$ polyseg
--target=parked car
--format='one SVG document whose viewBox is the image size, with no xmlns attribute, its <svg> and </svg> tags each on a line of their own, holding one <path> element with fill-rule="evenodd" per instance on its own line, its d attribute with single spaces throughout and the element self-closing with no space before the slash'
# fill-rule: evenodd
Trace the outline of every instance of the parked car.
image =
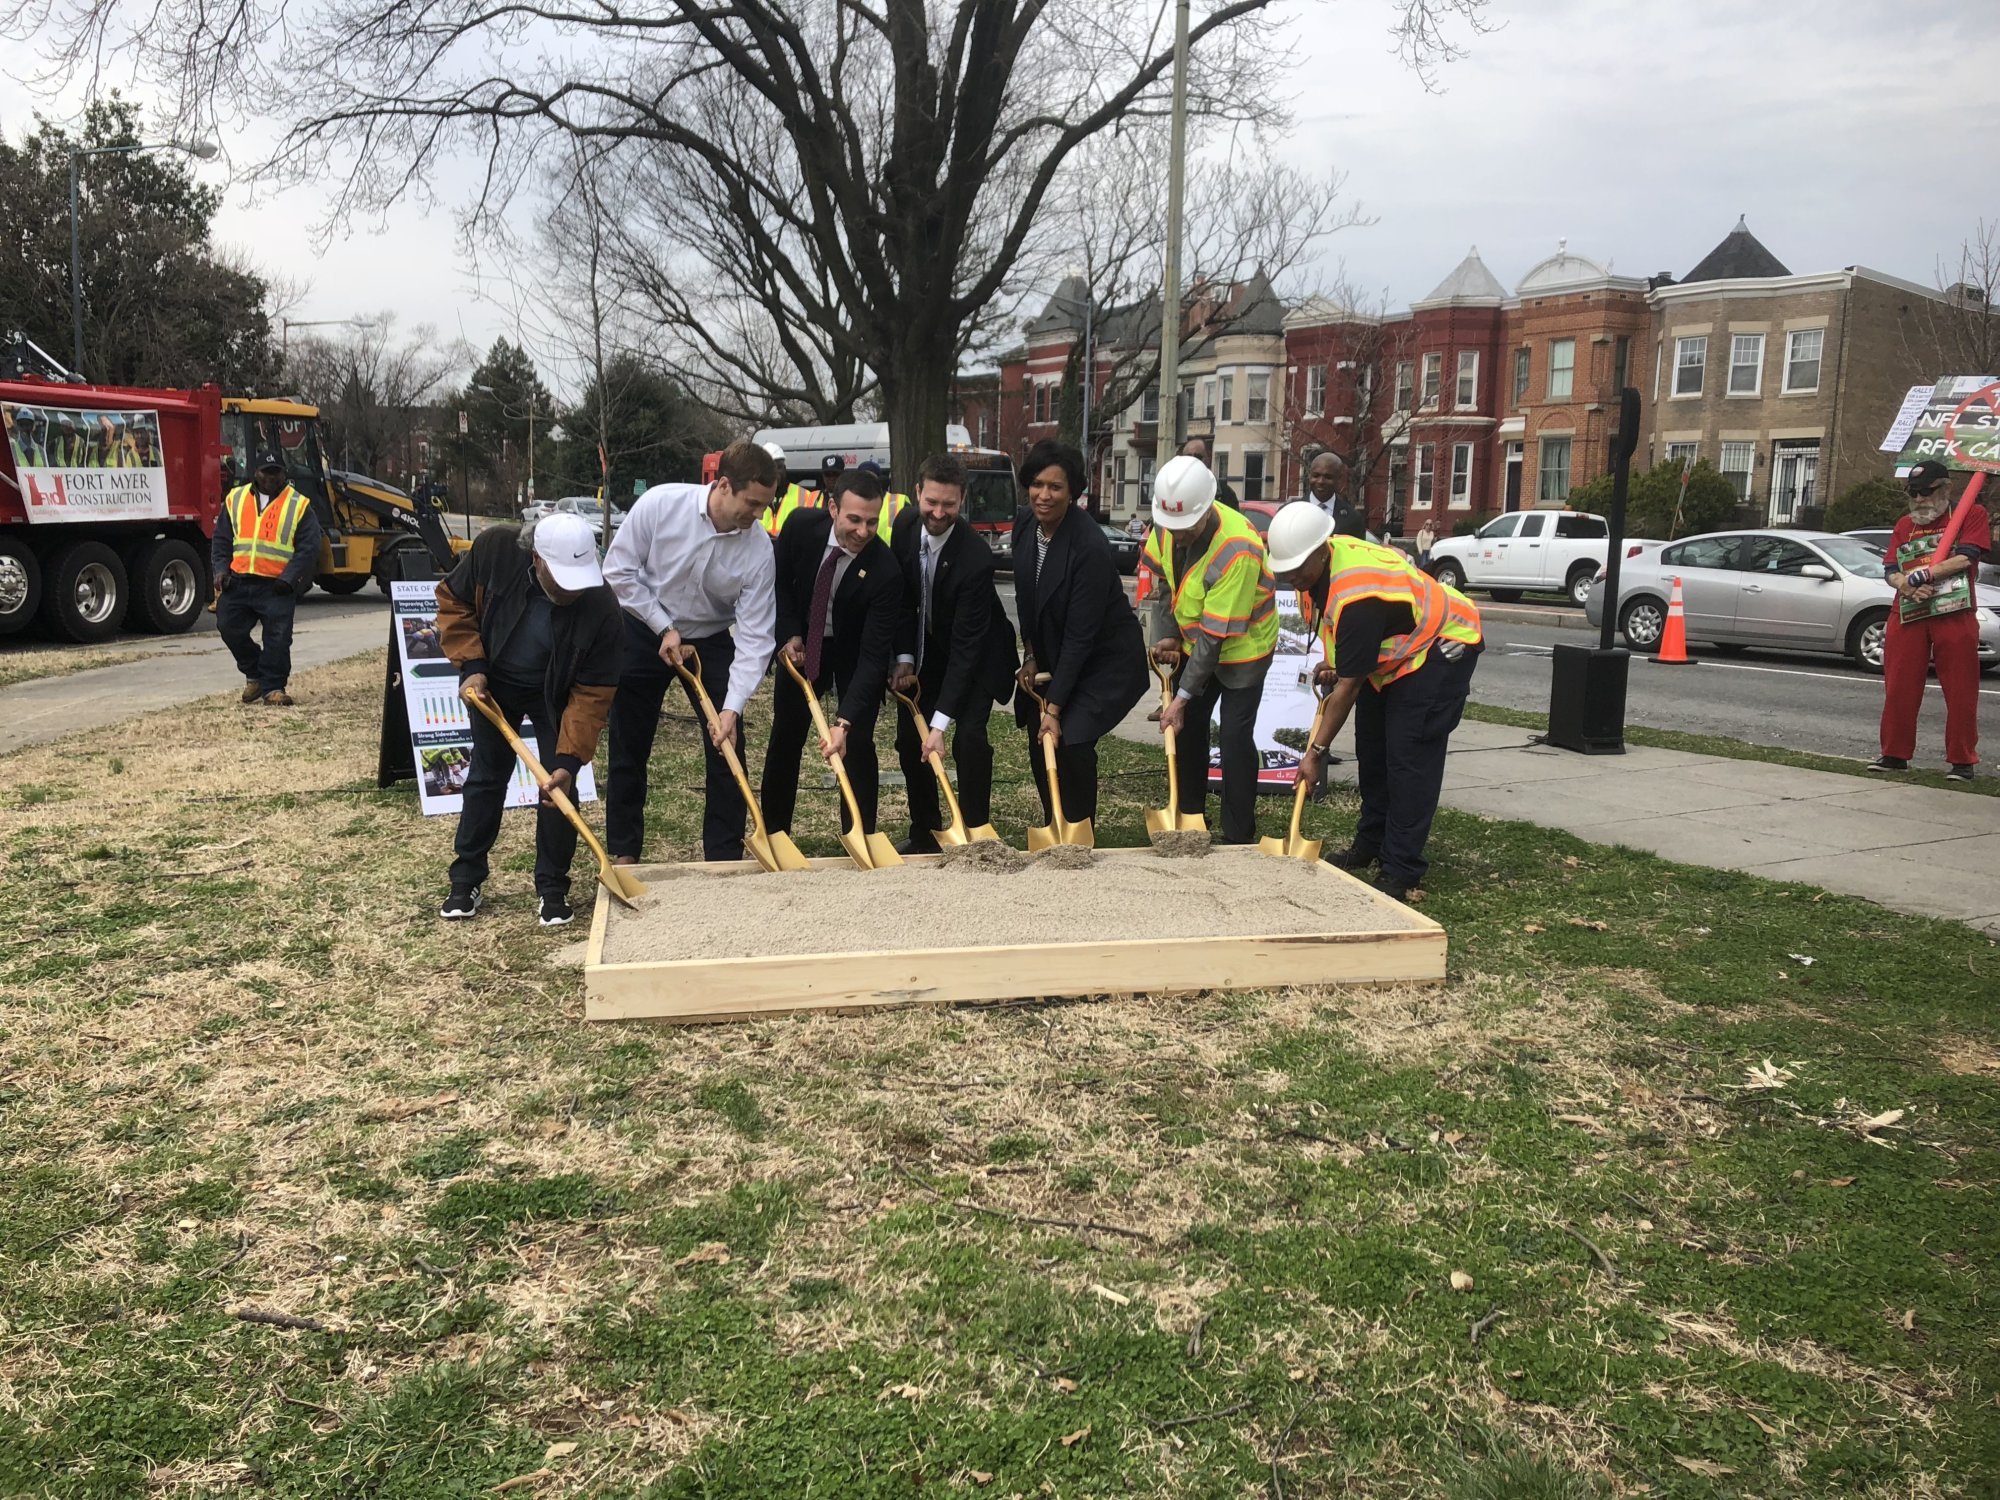
<svg viewBox="0 0 2000 1500">
<path fill-rule="evenodd" d="M 1120 573 L 1126 575 L 1135 574 L 1142 554 L 1144 541 L 1134 537 L 1123 528 L 1100 522 Z"/>
<path fill-rule="evenodd" d="M 1607 562 L 1610 529 L 1604 517 L 1595 514 L 1549 511 L 1519 511 L 1499 516 L 1471 535 L 1438 540 L 1431 550 L 1430 571 L 1438 580 L 1457 590 L 1484 589 L 1498 602 L 1512 602 L 1528 589 L 1566 593 L 1575 604 L 1585 604 L 1594 580 Z"/>
<path fill-rule="evenodd" d="M 536 500 L 524 506 L 521 513 L 523 523 L 529 523 L 540 519 L 550 513 L 554 506 L 554 502 Z"/>
<path fill-rule="evenodd" d="M 606 539 L 604 506 L 595 496 L 573 496 L 559 499 L 553 503 L 552 511 L 579 515 L 589 524 L 601 545 Z M 614 534 L 625 518 L 625 512 L 614 505 L 610 509 L 610 529 Z"/>
<path fill-rule="evenodd" d="M 1884 631 L 1895 593 L 1884 580 L 1881 554 L 1857 539 L 1832 533 L 1787 530 L 1752 530 L 1708 534 L 1665 544 L 1646 542 L 1622 564 L 1616 619 L 1629 647 L 1650 654 L 1659 648 L 1675 577 L 1681 580 L 1686 637 L 1734 651 L 1750 646 L 1843 653 L 1868 670 L 1881 671 Z M 1585 607 L 1591 624 L 1602 623 L 1605 589 L 1593 586 Z"/>
<path fill-rule="evenodd" d="M 1983 672 L 2000 671 L 2000 563 L 1985 561 L 1979 565 L 1975 583 L 1979 605 L 1980 629 L 1980 658 Z M 1891 528 L 1862 528 L 1844 533 L 1885 554 L 1893 534 Z"/>
</svg>

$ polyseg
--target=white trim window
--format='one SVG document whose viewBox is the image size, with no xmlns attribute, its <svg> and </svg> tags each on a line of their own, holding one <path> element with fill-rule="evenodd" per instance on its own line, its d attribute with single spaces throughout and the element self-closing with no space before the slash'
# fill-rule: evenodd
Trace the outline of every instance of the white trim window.
<svg viewBox="0 0 2000 1500">
<path fill-rule="evenodd" d="M 1224 447 L 1214 449 L 1214 473 L 1219 485 L 1230 483 L 1229 468 L 1230 450 Z"/>
<path fill-rule="evenodd" d="M 1421 444 L 1416 447 L 1414 508 L 1428 511 L 1434 504 L 1435 454 L 1433 445 Z"/>
<path fill-rule="evenodd" d="M 1270 374 L 1256 371 L 1247 375 L 1246 422 L 1253 424 L 1260 424 L 1269 421 L 1269 398 Z"/>
<path fill-rule="evenodd" d="M 1414 386 L 1413 365 L 1409 360 L 1398 361 L 1395 368 L 1395 412 L 1400 413 L 1408 413 L 1411 409 Z"/>
<path fill-rule="evenodd" d="M 1733 396 L 1755 396 L 1761 392 L 1761 371 L 1765 341 L 1762 333 L 1732 335 L 1730 367 L 1726 394 Z"/>
<path fill-rule="evenodd" d="M 1668 442 L 1666 449 L 1666 462 L 1670 464 L 1679 462 L 1692 467 L 1698 456 L 1699 444 L 1691 442 Z"/>
<path fill-rule="evenodd" d="M 1572 447 L 1572 435 L 1544 436 L 1540 441 L 1538 480 L 1538 501 L 1545 505 L 1559 505 L 1569 499 Z"/>
<path fill-rule="evenodd" d="M 1478 400 L 1478 385 L 1479 355 L 1477 351 L 1461 351 L 1457 357 L 1456 407 L 1461 411 L 1476 408 Z"/>
<path fill-rule="evenodd" d="M 1546 398 L 1551 401 L 1566 401 L 1572 398 L 1575 360 L 1575 339 L 1552 340 L 1549 347 L 1549 366 Z"/>
<path fill-rule="evenodd" d="M 1243 455 L 1244 465 L 1241 499 L 1246 502 L 1264 500 L 1266 452 L 1263 448 L 1246 448 Z"/>
<path fill-rule="evenodd" d="M 1515 351 L 1514 366 L 1513 404 L 1519 407 L 1524 401 L 1530 384 L 1532 353 L 1530 346 L 1522 346 Z"/>
<path fill-rule="evenodd" d="M 1220 377 L 1220 404 L 1219 421 L 1225 424 L 1234 422 L 1234 400 L 1235 378 L 1233 374 L 1225 374 Z"/>
<path fill-rule="evenodd" d="M 1470 509 L 1473 456 L 1473 444 L 1466 442 L 1453 444 L 1449 499 L 1449 508 L 1455 510 Z"/>
<path fill-rule="evenodd" d="M 1443 356 L 1441 352 L 1434 352 L 1423 355 L 1422 378 L 1422 408 L 1427 411 L 1433 411 L 1439 408 L 1441 396 L 1441 377 Z"/>
<path fill-rule="evenodd" d="M 1691 336 L 1676 338 L 1676 359 L 1672 395 L 1677 398 L 1698 397 L 1703 393 L 1708 340 L 1706 336 Z"/>
<path fill-rule="evenodd" d="M 1735 488 L 1739 503 L 1748 503 L 1755 462 L 1756 445 L 1754 441 L 1724 441 L 1720 449 L 1721 473 Z"/>
<path fill-rule="evenodd" d="M 1783 389 L 1785 393 L 1813 392 L 1819 390 L 1825 333 L 1824 328 L 1794 330 L 1789 334 L 1786 367 Z"/>
<path fill-rule="evenodd" d="M 1304 408 L 1306 416 L 1317 417 L 1325 412 L 1327 381 L 1327 367 L 1324 363 L 1305 367 L 1305 393 Z"/>
<path fill-rule="evenodd" d="M 1216 381 L 1214 377 L 1206 377 L 1200 383 L 1200 412 L 1203 417 L 1212 421 L 1216 413 Z"/>
</svg>

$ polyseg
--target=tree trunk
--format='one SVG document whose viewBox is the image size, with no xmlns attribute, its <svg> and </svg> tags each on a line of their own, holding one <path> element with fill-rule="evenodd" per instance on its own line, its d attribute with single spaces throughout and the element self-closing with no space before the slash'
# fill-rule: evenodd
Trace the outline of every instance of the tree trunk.
<svg viewBox="0 0 2000 1500">
<path fill-rule="evenodd" d="M 955 372 L 952 344 L 948 338 L 933 349 L 903 350 L 880 374 L 883 413 L 890 429 L 892 463 L 891 491 L 914 495 L 917 471 L 925 458 L 943 450 L 949 407 L 949 391 Z"/>
</svg>

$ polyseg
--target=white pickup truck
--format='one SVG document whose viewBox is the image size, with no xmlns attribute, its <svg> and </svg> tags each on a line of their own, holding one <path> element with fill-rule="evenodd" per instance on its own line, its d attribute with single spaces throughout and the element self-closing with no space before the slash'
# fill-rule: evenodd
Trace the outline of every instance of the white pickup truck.
<svg viewBox="0 0 2000 1500">
<path fill-rule="evenodd" d="M 1440 540 L 1432 548 L 1430 570 L 1441 582 L 1462 591 L 1469 587 L 1487 590 L 1497 602 L 1510 602 L 1529 590 L 1564 592 L 1578 606 L 1585 605 L 1597 574 L 1607 563 L 1609 527 L 1600 515 L 1559 511 L 1521 511 L 1500 515 L 1473 535 Z"/>
</svg>

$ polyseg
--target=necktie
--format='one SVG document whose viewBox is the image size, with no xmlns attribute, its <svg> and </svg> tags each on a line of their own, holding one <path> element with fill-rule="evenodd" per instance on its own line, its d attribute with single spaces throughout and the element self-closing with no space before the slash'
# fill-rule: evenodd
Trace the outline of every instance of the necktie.
<svg viewBox="0 0 2000 1500">
<path fill-rule="evenodd" d="M 829 549 L 816 578 L 811 599 L 805 644 L 805 674 L 809 682 L 818 682 L 828 613 L 833 593 L 835 565 L 840 554 L 838 549 Z"/>
<path fill-rule="evenodd" d="M 930 631 L 932 592 L 936 559 L 936 552 L 926 542 L 922 551 L 922 578 L 920 599 L 921 609 L 921 628 L 918 646 L 919 665 L 922 660 Z"/>
</svg>

